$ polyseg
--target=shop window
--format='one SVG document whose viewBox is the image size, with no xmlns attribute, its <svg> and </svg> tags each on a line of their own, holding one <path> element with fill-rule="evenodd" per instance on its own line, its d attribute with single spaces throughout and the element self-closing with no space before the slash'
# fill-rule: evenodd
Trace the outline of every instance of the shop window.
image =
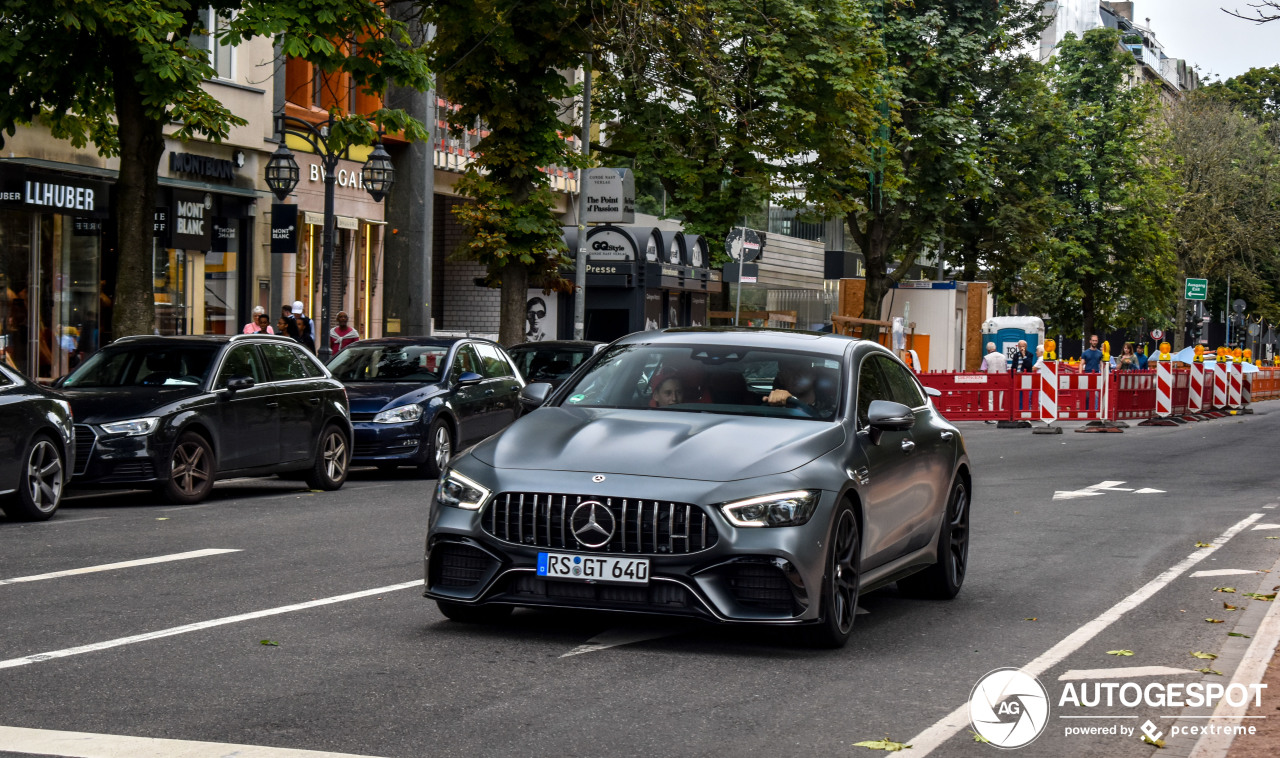
<svg viewBox="0 0 1280 758">
<path fill-rule="evenodd" d="M 219 36 L 228 26 L 228 17 L 208 6 L 198 9 L 199 28 L 192 38 L 192 45 L 209 53 L 211 64 L 215 71 L 216 78 L 234 80 L 233 58 L 234 47 L 219 40 Z"/>
</svg>

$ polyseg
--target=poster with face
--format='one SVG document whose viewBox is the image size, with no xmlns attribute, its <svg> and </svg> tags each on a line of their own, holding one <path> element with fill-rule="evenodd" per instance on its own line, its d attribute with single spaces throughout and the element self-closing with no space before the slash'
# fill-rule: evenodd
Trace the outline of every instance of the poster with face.
<svg viewBox="0 0 1280 758">
<path fill-rule="evenodd" d="M 541 341 L 557 339 L 558 331 L 557 315 L 558 293 L 553 292 L 548 294 L 539 289 L 529 289 L 526 307 L 525 341 Z"/>
<path fill-rule="evenodd" d="M 645 296 L 645 322 L 644 331 L 652 331 L 659 330 L 662 313 L 662 294 L 660 290 L 647 290 Z"/>
</svg>

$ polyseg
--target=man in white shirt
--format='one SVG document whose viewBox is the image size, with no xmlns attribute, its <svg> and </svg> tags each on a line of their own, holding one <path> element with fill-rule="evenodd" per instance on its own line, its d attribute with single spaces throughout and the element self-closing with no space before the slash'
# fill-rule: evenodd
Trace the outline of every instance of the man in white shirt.
<svg viewBox="0 0 1280 758">
<path fill-rule="evenodd" d="M 983 358 L 981 364 L 980 369 L 988 373 L 1001 373 L 1005 372 L 1007 368 L 1007 364 L 1005 356 L 997 350 L 994 342 L 989 342 L 986 347 L 988 352 Z"/>
</svg>

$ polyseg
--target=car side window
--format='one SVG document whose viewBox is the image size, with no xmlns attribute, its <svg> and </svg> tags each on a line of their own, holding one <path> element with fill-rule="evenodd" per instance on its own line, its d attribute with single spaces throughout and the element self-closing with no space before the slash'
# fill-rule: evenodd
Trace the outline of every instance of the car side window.
<svg viewBox="0 0 1280 758">
<path fill-rule="evenodd" d="M 226 388 L 228 380 L 234 377 L 251 377 L 257 384 L 266 380 L 266 373 L 262 364 L 262 360 L 254 345 L 238 345 L 231 348 L 224 361 L 215 384 L 216 389 Z"/>
<path fill-rule="evenodd" d="M 287 345 L 269 344 L 259 345 L 266 367 L 270 370 L 271 381 L 286 381 L 307 378 L 307 374 L 296 351 Z"/>
<path fill-rule="evenodd" d="M 469 372 L 483 375 L 478 358 L 472 345 L 466 344 L 459 347 L 455 355 L 450 374 L 451 379 L 456 381 L 464 373 Z"/>
<path fill-rule="evenodd" d="M 884 376 L 893 400 L 913 409 L 926 404 L 914 379 L 906 368 L 891 360 L 883 357 L 879 357 L 881 371 Z"/>
<path fill-rule="evenodd" d="M 310 352 L 300 347 L 284 346 L 294 353 L 298 360 L 306 377 L 311 378 L 317 378 L 325 376 L 324 368 Z"/>
<path fill-rule="evenodd" d="M 483 367 L 482 375 L 488 378 L 509 378 L 513 376 L 511 367 L 496 346 L 477 343 L 475 347 L 480 357 Z"/>
<path fill-rule="evenodd" d="M 857 396 L 857 408 L 859 427 L 864 428 L 868 426 L 869 405 L 875 400 L 891 400 L 892 397 L 880 371 L 880 362 L 875 355 L 863 359 L 859 373 Z"/>
</svg>

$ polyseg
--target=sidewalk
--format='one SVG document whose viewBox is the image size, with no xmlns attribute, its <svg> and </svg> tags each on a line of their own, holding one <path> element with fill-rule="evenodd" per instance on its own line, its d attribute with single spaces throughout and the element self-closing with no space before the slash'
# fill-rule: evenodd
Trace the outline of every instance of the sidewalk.
<svg viewBox="0 0 1280 758">
<path fill-rule="evenodd" d="M 1280 655 L 1275 655 L 1274 651 L 1263 680 L 1267 687 L 1263 694 L 1261 706 L 1251 706 L 1248 716 L 1263 716 L 1267 718 L 1251 718 L 1243 720 L 1243 725 L 1256 725 L 1257 734 L 1239 736 L 1234 739 L 1227 754 L 1228 758 L 1273 758 L 1280 755 Z"/>
</svg>

